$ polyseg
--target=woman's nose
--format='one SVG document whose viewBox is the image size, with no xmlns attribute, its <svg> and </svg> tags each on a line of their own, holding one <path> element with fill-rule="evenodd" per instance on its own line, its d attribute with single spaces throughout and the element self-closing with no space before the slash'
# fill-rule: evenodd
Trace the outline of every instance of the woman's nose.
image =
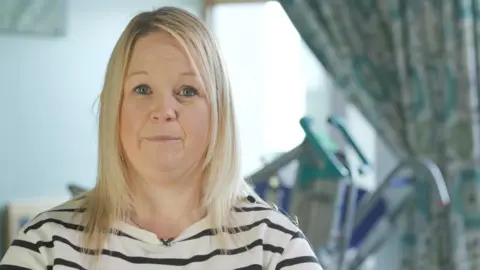
<svg viewBox="0 0 480 270">
<path fill-rule="evenodd" d="M 178 102 L 173 98 L 175 97 L 161 97 L 163 98 L 159 98 L 154 101 L 155 103 L 151 112 L 151 119 L 154 121 L 171 121 L 176 119 L 178 115 L 176 103 Z"/>
</svg>

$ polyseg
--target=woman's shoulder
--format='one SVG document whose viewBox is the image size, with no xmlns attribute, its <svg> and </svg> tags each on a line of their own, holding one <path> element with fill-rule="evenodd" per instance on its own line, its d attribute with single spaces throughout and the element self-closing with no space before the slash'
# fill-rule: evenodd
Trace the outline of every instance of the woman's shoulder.
<svg viewBox="0 0 480 270">
<path fill-rule="evenodd" d="M 79 213 L 84 213 L 84 208 L 85 196 L 81 195 L 82 196 L 75 197 L 58 205 L 39 214 L 34 218 L 32 220 L 48 218 L 59 219 L 63 220 L 64 219 L 69 219 Z"/>
<path fill-rule="evenodd" d="M 82 212 L 84 212 L 83 203 L 84 197 L 80 196 L 67 201 L 50 209 L 40 213 L 24 225 L 20 233 L 25 235 L 32 234 L 39 234 L 45 236 L 55 234 L 63 229 L 77 231 L 81 231 Z"/>
<path fill-rule="evenodd" d="M 297 219 L 293 216 L 289 215 L 274 205 L 266 202 L 257 197 L 251 195 L 239 201 L 234 208 L 234 212 L 235 220 L 243 225 L 250 224 L 250 227 L 262 226 L 270 229 L 268 230 L 264 230 L 267 234 L 270 230 L 277 231 L 281 231 L 293 237 L 300 232 Z"/>
</svg>

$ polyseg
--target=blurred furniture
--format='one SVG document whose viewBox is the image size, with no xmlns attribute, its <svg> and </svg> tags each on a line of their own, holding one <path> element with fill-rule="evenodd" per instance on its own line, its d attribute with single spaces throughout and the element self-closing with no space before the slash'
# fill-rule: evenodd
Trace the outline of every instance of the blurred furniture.
<svg viewBox="0 0 480 270">
<path fill-rule="evenodd" d="M 79 186 L 74 184 L 69 184 L 67 187 L 72 197 L 74 197 L 84 192 L 88 191 L 88 189 Z"/>
<path fill-rule="evenodd" d="M 42 199 L 29 201 L 15 202 L 11 202 L 7 203 L 5 210 L 4 223 L 3 240 L 4 238 L 4 247 L 8 247 L 11 243 L 16 237 L 19 232 L 28 222 L 39 214 L 58 205 L 59 205 L 65 201 L 65 199 L 57 198 L 59 199 Z"/>
</svg>

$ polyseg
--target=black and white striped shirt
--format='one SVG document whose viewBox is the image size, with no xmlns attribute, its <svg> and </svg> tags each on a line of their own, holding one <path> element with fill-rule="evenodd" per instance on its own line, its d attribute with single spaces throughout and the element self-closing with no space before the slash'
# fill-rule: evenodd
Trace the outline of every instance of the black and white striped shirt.
<svg viewBox="0 0 480 270">
<path fill-rule="evenodd" d="M 261 203 L 244 201 L 235 208 L 234 215 L 241 230 L 238 234 L 238 240 L 227 244 L 228 253 L 222 252 L 212 239 L 212 231 L 205 220 L 201 220 L 188 228 L 172 242 L 167 244 L 158 239 L 155 234 L 124 223 L 115 224 L 120 233 L 110 235 L 98 265 L 100 270 L 137 269 L 145 270 L 170 269 L 206 269 L 210 270 L 243 269 L 252 269 L 318 270 L 322 269 L 301 231 L 291 222 L 289 218 L 278 211 Z M 70 201 L 62 205 L 41 214 L 28 223 L 13 242 L 0 264 L 0 270 L 45 269 L 87 269 L 89 261 L 81 251 L 81 243 L 83 227 L 79 225 L 81 220 L 81 214 L 73 215 L 74 210 L 79 208 L 78 201 Z"/>
</svg>

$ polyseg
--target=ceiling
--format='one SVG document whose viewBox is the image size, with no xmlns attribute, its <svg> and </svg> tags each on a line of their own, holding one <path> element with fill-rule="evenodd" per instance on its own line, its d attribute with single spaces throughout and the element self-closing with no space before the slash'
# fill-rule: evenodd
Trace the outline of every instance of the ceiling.
<svg viewBox="0 0 480 270">
<path fill-rule="evenodd" d="M 5 33 L 12 34 L 40 35 L 45 36 L 60 36 L 65 34 L 66 24 L 66 0 L 0 0 L 0 35 Z"/>
</svg>

